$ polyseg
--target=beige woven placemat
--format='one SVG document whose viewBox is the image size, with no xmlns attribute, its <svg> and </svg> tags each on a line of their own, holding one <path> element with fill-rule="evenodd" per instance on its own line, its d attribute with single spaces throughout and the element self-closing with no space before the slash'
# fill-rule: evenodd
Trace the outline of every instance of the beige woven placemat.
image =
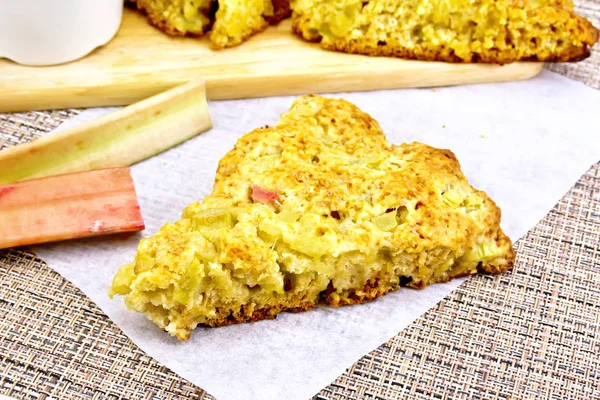
<svg viewBox="0 0 600 400">
<path fill-rule="evenodd" d="M 499 276 L 482 276 L 471 279 L 402 332 L 361 359 L 314 398 L 321 399 L 457 398 L 462 399 L 516 398 L 525 399 L 600 399 L 600 201 L 600 162 L 588 171 L 541 222 L 516 244 L 518 257 L 513 272 Z M 0 251 L 0 393 L 23 399 L 116 399 L 121 398 L 144 399 L 213 398 L 201 389 L 184 380 L 143 353 L 82 293 L 32 254 L 21 250 Z M 44 134 L 76 114 L 77 110 L 0 114 L 0 149 L 27 141 Z M 549 68 L 600 89 L 600 51 L 586 61 L 573 65 L 554 65 Z M 600 0 L 593 0 L 578 9 L 600 27 Z"/>
</svg>

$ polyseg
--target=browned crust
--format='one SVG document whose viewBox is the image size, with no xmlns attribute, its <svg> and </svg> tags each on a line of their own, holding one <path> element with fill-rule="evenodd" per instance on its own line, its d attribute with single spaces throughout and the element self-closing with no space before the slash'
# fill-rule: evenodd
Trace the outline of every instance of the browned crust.
<svg viewBox="0 0 600 400">
<path fill-rule="evenodd" d="M 461 58 L 454 54 L 454 50 L 442 45 L 434 49 L 419 44 L 412 49 L 406 48 L 397 43 L 391 42 L 380 42 L 375 46 L 356 40 L 336 40 L 330 43 L 323 42 L 321 37 L 310 37 L 304 34 L 299 25 L 301 19 L 294 17 L 292 23 L 292 29 L 295 34 L 310 42 L 320 43 L 323 48 L 335 51 L 373 56 L 383 56 L 425 61 L 438 61 L 456 63 L 477 63 L 506 64 L 518 61 L 547 62 L 575 62 L 583 60 L 590 56 L 592 46 L 598 41 L 599 31 L 588 21 L 581 18 L 582 25 L 581 30 L 588 34 L 587 41 L 579 47 L 570 47 L 561 52 L 552 54 L 546 57 L 541 57 L 537 55 L 526 57 L 519 57 L 515 51 L 489 51 L 481 53 L 472 53 L 470 58 Z"/>
<path fill-rule="evenodd" d="M 331 284 L 322 296 L 325 302 L 330 306 L 337 307 L 344 305 L 355 305 L 370 302 L 390 292 L 398 290 L 399 286 L 395 285 L 396 286 L 382 284 L 383 280 L 379 279 L 369 281 L 360 289 L 356 290 L 352 290 L 345 294 L 338 296 L 334 296 L 335 290 Z"/>
<path fill-rule="evenodd" d="M 275 307 L 263 308 L 250 311 L 249 309 L 243 306 L 239 312 L 235 314 L 231 312 L 227 314 L 217 312 L 217 317 L 199 325 L 201 326 L 215 328 L 240 323 L 255 322 L 263 320 L 271 320 L 276 318 L 277 314 L 286 311 L 296 313 L 311 310 L 316 306 L 316 302 L 304 301 L 296 305 L 291 306 L 287 304 L 280 304 Z M 188 340 L 191 335 L 191 330 L 186 331 L 179 331 L 174 334 L 178 339 L 183 341 Z M 166 326 L 162 326 L 163 330 Z"/>
<path fill-rule="evenodd" d="M 376 48 L 363 46 L 355 41 L 347 42 L 336 41 L 330 45 L 322 43 L 323 48 L 336 51 L 373 56 L 385 56 L 424 61 L 436 61 L 456 63 L 480 63 L 497 64 L 502 65 L 518 61 L 539 62 L 575 62 L 583 60 L 590 56 L 590 50 L 588 44 L 578 48 L 574 47 L 560 53 L 541 58 L 537 55 L 521 58 L 509 55 L 504 55 L 499 52 L 479 53 L 473 53 L 470 59 L 465 59 L 457 57 L 452 49 L 447 49 L 442 46 L 437 50 L 421 48 L 421 51 L 416 50 L 404 48 L 398 48 L 392 45 L 381 46 Z"/>
<path fill-rule="evenodd" d="M 476 271 L 458 272 L 451 274 L 445 279 L 432 282 L 426 282 L 422 281 L 416 282 L 411 282 L 409 277 L 409 282 L 398 285 L 386 285 L 383 280 L 379 279 L 367 282 L 362 289 L 356 290 L 352 290 L 341 296 L 333 296 L 335 289 L 331 286 L 321 295 L 325 302 L 330 306 L 336 307 L 344 305 L 355 305 L 370 302 L 379 298 L 388 293 L 397 291 L 400 286 L 404 286 L 416 289 L 421 290 L 433 283 L 446 283 L 454 279 L 473 275 L 477 272 L 483 273 L 496 274 L 505 272 L 513 266 L 514 258 L 514 252 L 511 247 L 511 254 L 507 255 L 507 259 L 513 258 L 507 261 L 502 267 L 496 266 L 491 269 L 485 269 L 480 265 Z"/>
<path fill-rule="evenodd" d="M 313 302 L 303 302 L 292 307 L 286 304 L 282 304 L 275 307 L 258 309 L 251 312 L 246 312 L 243 307 L 237 315 L 230 313 L 228 315 L 211 320 L 202 325 L 212 327 L 218 327 L 231 325 L 237 323 L 252 322 L 269 319 L 275 319 L 277 314 L 284 311 L 297 312 L 307 311 L 313 309 L 317 304 Z"/>
<path fill-rule="evenodd" d="M 361 289 L 351 290 L 346 293 L 335 295 L 336 291 L 331 282 L 325 291 L 321 293 L 320 300 L 330 306 L 337 307 L 345 305 L 356 305 L 371 302 L 388 293 L 396 291 L 402 286 L 422 290 L 431 283 L 445 283 L 457 278 L 473 275 L 477 272 L 483 273 L 496 274 L 505 272 L 513 266 L 515 254 L 511 246 L 511 251 L 503 262 L 499 265 L 479 265 L 476 271 L 458 272 L 448 275 L 447 279 L 439 280 L 432 282 L 411 282 L 409 277 L 405 283 L 401 281 L 399 285 L 385 284 L 386 280 L 378 278 L 367 282 Z M 264 320 L 275 319 L 280 312 L 301 312 L 310 310 L 316 307 L 318 301 L 309 301 L 305 300 L 295 304 L 280 304 L 273 307 L 257 309 L 251 311 L 243 306 L 239 312 L 235 313 L 231 312 L 227 314 L 217 312 L 217 317 L 200 325 L 207 327 L 221 327 L 239 323 L 254 322 Z M 181 340 L 187 340 L 190 335 L 190 331 L 184 337 L 181 333 L 176 336 Z"/>
</svg>

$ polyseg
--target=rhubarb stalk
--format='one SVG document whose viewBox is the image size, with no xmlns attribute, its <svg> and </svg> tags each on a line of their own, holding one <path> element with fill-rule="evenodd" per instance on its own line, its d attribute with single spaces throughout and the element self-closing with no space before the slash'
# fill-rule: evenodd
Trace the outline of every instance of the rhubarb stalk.
<svg viewBox="0 0 600 400">
<path fill-rule="evenodd" d="M 63 240 L 120 233 L 141 231 L 145 228 L 129 168 L 115 168 L 102 170 L 75 173 L 25 181 L 6 185 L 0 185 L 0 249 L 5 248 Z"/>
<path fill-rule="evenodd" d="M 67 173 L 116 167 L 126 167 L 166 150 L 212 127 L 203 82 L 196 80 L 167 91 L 94 120 L 0 152 L 0 184 Z"/>
</svg>

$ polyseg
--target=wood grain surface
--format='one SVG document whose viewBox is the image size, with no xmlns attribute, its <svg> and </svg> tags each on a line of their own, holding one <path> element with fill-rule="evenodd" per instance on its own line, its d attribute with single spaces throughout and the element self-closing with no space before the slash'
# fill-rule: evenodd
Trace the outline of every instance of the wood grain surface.
<svg viewBox="0 0 600 400">
<path fill-rule="evenodd" d="M 208 48 L 208 39 L 170 37 L 151 27 L 141 15 L 126 9 L 119 33 L 108 45 L 77 61 L 64 65 L 45 67 L 29 67 L 18 65 L 8 60 L 0 59 L 0 112 L 129 104 L 199 76 L 205 80 L 209 99 L 227 99 L 320 93 L 415 87 L 430 87 L 527 79 L 539 73 L 543 65 L 539 63 L 517 63 L 504 66 L 411 61 L 391 58 L 361 56 L 325 51 L 315 44 L 305 42 L 291 34 L 289 20 L 269 29 L 237 47 L 225 50 L 213 51 Z"/>
</svg>

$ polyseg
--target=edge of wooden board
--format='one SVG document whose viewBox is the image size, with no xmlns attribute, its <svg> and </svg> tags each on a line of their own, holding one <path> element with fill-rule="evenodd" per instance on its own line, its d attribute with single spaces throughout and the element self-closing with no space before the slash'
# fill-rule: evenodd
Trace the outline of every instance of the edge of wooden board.
<svg viewBox="0 0 600 400">
<path fill-rule="evenodd" d="M 411 61 L 413 68 L 404 68 L 400 73 L 391 69 L 376 71 L 369 75 L 358 78 L 354 74 L 347 71 L 324 75 L 317 77 L 311 74 L 284 74 L 277 76 L 232 76 L 212 77 L 205 80 L 208 100 L 221 100 L 309 94 L 338 93 L 353 91 L 365 91 L 410 88 L 421 88 L 484 83 L 495 83 L 524 80 L 532 78 L 539 74 L 543 68 L 543 63 L 515 63 L 502 66 L 473 64 L 452 64 Z M 166 76 L 162 79 L 155 74 L 140 75 L 122 78 L 118 93 L 109 86 L 83 85 L 76 88 L 71 87 L 51 86 L 37 88 L 34 93 L 0 85 L 0 93 L 7 101 L 0 101 L 0 112 L 13 112 L 46 109 L 57 109 L 128 105 L 164 91 L 202 75 L 194 75 L 190 72 L 189 76 Z"/>
<path fill-rule="evenodd" d="M 507 65 L 457 64 L 406 60 L 411 66 L 404 65 L 402 71 L 396 71 L 392 69 L 374 71 L 357 79 L 356 74 L 346 71 L 319 77 L 302 75 L 274 76 L 258 76 L 251 79 L 252 86 L 245 77 L 245 87 L 236 79 L 214 79 L 206 82 L 208 99 L 219 100 L 309 94 L 335 93 L 413 88 L 421 88 L 451 86 L 486 83 L 497 83 L 530 79 L 538 75 L 543 68 L 543 63 L 515 63 Z"/>
</svg>

